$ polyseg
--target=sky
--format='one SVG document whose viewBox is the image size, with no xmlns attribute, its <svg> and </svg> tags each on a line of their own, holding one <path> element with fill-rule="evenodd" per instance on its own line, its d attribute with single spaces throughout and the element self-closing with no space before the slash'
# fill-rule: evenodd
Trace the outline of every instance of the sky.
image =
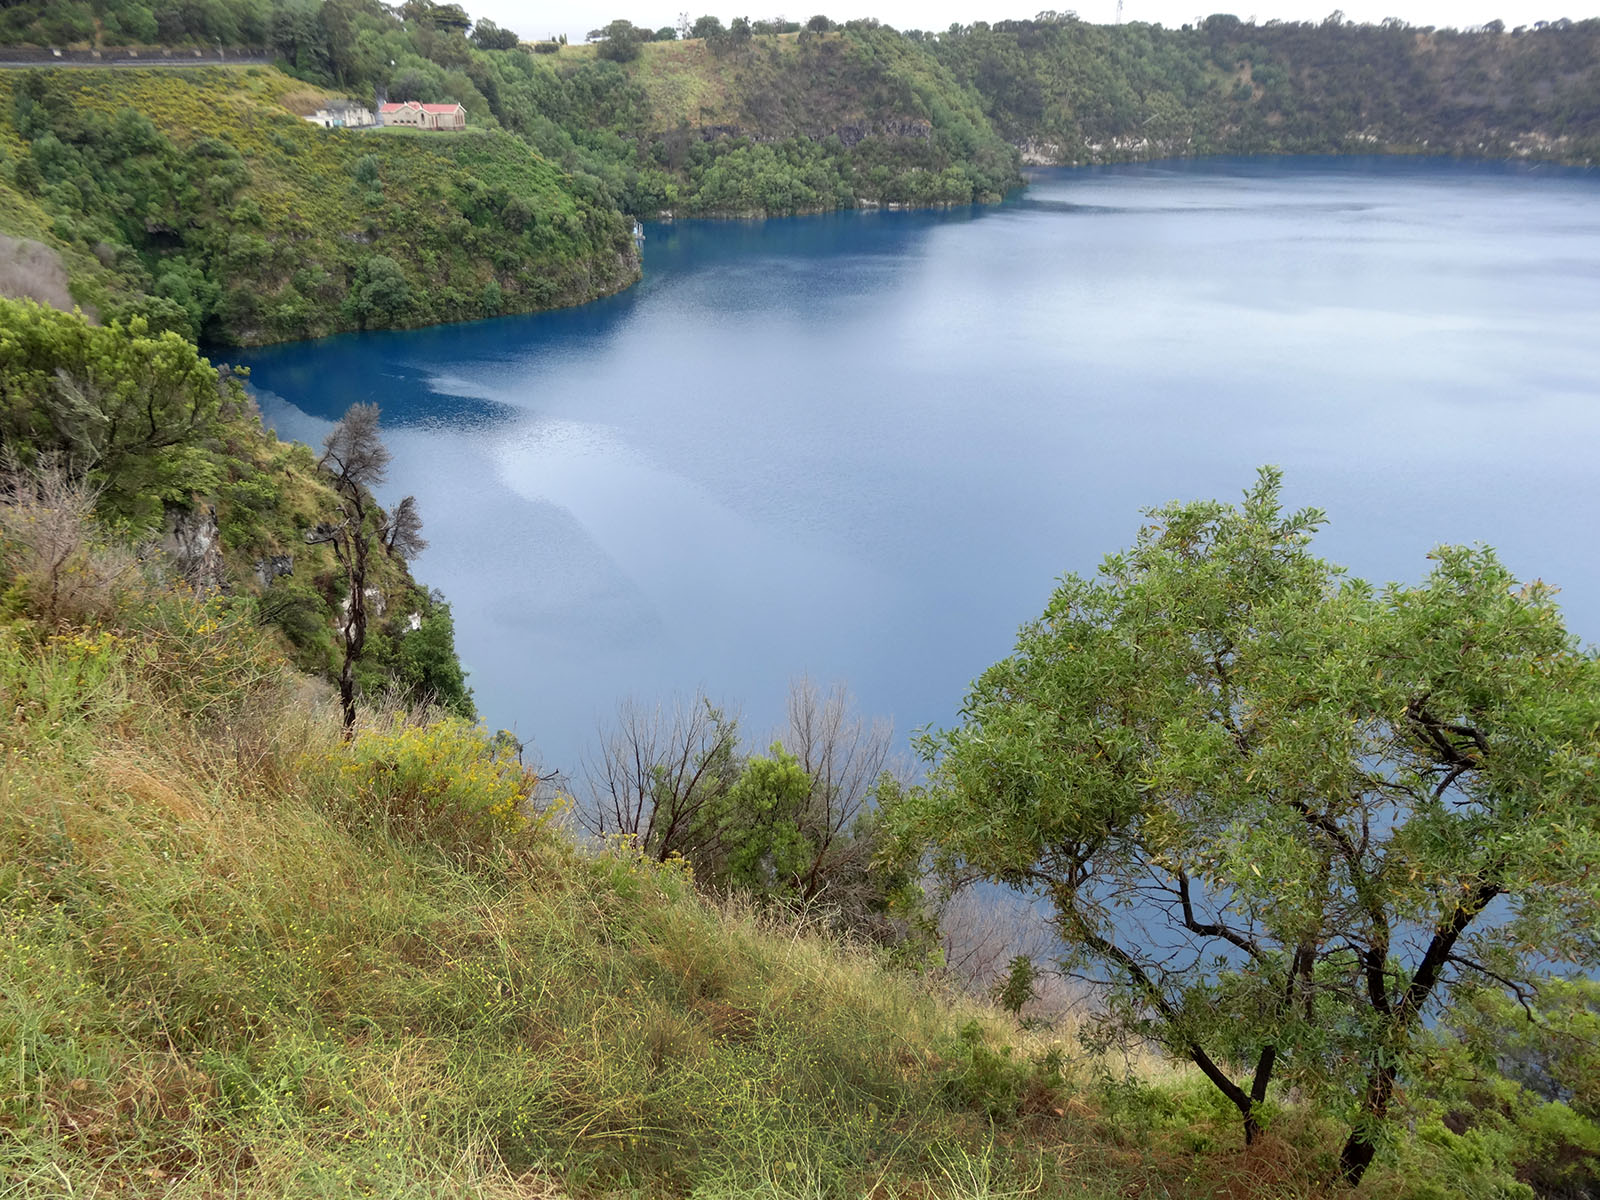
<svg viewBox="0 0 1600 1200">
<path fill-rule="evenodd" d="M 466 0 L 465 7 L 474 17 L 487 17 L 531 39 L 562 32 L 577 42 L 588 31 L 620 16 L 651 28 L 674 24 L 686 4 L 691 18 L 709 12 L 727 21 L 737 14 L 757 19 L 780 17 L 802 21 L 819 11 L 837 20 L 871 15 L 897 28 L 943 30 L 953 23 L 1028 17 L 1043 7 L 1070 8 L 1086 21 L 1108 23 L 1116 20 L 1117 0 L 913 0 L 758 0 L 729 7 L 731 0 L 573 0 L 559 4 L 531 4 L 521 0 Z M 1468 27 L 1499 18 L 1509 27 L 1565 17 L 1575 20 L 1600 15 L 1600 0 L 1345 0 L 1208 0 L 1123 0 L 1123 19 L 1156 22 L 1175 28 L 1212 12 L 1231 12 L 1242 18 L 1320 21 L 1338 6 L 1350 20 L 1376 22 L 1395 16 L 1417 25 Z"/>
</svg>

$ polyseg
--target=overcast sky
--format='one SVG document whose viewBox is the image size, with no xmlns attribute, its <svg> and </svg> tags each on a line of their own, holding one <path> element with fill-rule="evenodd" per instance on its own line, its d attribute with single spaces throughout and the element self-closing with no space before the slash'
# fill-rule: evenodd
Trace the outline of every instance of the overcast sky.
<svg viewBox="0 0 1600 1200">
<path fill-rule="evenodd" d="M 516 0 L 466 0 L 465 7 L 474 17 L 487 17 L 531 39 L 565 32 L 572 41 L 581 40 L 585 32 L 619 16 L 652 28 L 674 24 L 686 3 L 691 18 L 709 11 L 726 21 L 737 14 L 759 19 L 779 16 L 802 21 L 818 10 L 837 20 L 872 15 L 899 29 L 946 29 L 951 23 L 1028 17 L 1052 0 L 1030 6 L 1029 0 L 758 0 L 728 8 L 729 0 L 704 0 L 690 5 L 689 0 L 574 0 L 560 4 L 532 4 Z M 1495 0 L 1334 0 L 1246 0 L 1228 5 L 1200 0 L 1123 0 L 1123 18 L 1179 27 L 1211 12 L 1231 12 L 1242 18 L 1320 21 L 1339 6 L 1350 20 L 1376 22 L 1396 16 L 1416 25 L 1466 27 L 1501 18 L 1508 27 L 1565 17 L 1576 20 L 1600 14 L 1600 0 L 1524 0 L 1520 3 Z M 1053 0 L 1055 7 L 1075 10 L 1084 20 L 1106 23 L 1115 20 L 1117 0 Z"/>
</svg>

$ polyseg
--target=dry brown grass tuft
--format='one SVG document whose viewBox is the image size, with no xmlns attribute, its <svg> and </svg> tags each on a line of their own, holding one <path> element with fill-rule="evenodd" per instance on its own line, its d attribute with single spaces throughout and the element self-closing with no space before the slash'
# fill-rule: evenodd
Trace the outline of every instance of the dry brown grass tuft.
<svg viewBox="0 0 1600 1200">
<path fill-rule="evenodd" d="M 159 808 L 179 822 L 197 824 L 204 822 L 209 814 L 209 807 L 186 776 L 171 770 L 169 764 L 152 763 L 148 751 L 119 748 L 105 754 L 96 762 L 108 786 L 121 792 L 138 803 Z M 151 769 L 155 765 L 160 771 L 159 775 Z"/>
<path fill-rule="evenodd" d="M 55 628 L 107 620 L 122 608 L 128 595 L 142 582 L 142 556 L 133 549 L 109 541 L 93 518 L 98 493 L 92 485 L 55 462 L 25 467 L 15 462 L 0 463 L 0 571 L 23 596 L 45 626 Z"/>
</svg>

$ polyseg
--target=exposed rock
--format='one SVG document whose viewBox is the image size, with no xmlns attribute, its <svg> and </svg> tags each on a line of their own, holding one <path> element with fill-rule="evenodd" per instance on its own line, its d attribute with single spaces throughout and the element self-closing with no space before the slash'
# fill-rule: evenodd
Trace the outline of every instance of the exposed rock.
<svg viewBox="0 0 1600 1200">
<path fill-rule="evenodd" d="M 1068 156 L 1064 155 L 1063 147 L 1057 143 L 1028 138 L 1017 145 L 1023 166 L 1052 166 L 1068 161 Z"/>
<path fill-rule="evenodd" d="M 382 619 L 387 613 L 387 598 L 380 588 L 372 587 L 363 589 L 363 594 L 366 599 L 367 610 L 370 619 Z M 349 620 L 351 605 L 351 598 L 347 596 L 341 600 L 340 609 L 342 619 Z"/>
<path fill-rule="evenodd" d="M 254 574 L 261 587 L 267 588 L 278 578 L 293 575 L 294 561 L 293 555 L 274 555 L 259 560 L 255 563 Z"/>
<path fill-rule="evenodd" d="M 199 591 L 221 591 L 226 589 L 226 577 L 215 508 L 209 504 L 186 510 L 173 508 L 167 511 L 161 545 L 184 580 Z"/>
<path fill-rule="evenodd" d="M 39 242 L 0 234 L 0 294 L 8 297 L 32 299 L 42 304 L 70 313 L 75 305 L 69 289 L 68 274 L 57 251 Z"/>
</svg>

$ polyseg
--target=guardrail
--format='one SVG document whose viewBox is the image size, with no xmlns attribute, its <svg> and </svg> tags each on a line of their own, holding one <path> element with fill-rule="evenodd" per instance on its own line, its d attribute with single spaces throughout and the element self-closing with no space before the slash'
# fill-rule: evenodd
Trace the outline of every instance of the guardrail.
<svg viewBox="0 0 1600 1200">
<path fill-rule="evenodd" d="M 98 50 L 82 50 L 11 46 L 0 46 L 0 68 L 73 67 L 99 67 L 110 66 L 133 67 L 230 65 L 270 65 L 275 58 L 268 49 L 257 47 L 238 48 L 206 47 L 107 48 Z"/>
</svg>

